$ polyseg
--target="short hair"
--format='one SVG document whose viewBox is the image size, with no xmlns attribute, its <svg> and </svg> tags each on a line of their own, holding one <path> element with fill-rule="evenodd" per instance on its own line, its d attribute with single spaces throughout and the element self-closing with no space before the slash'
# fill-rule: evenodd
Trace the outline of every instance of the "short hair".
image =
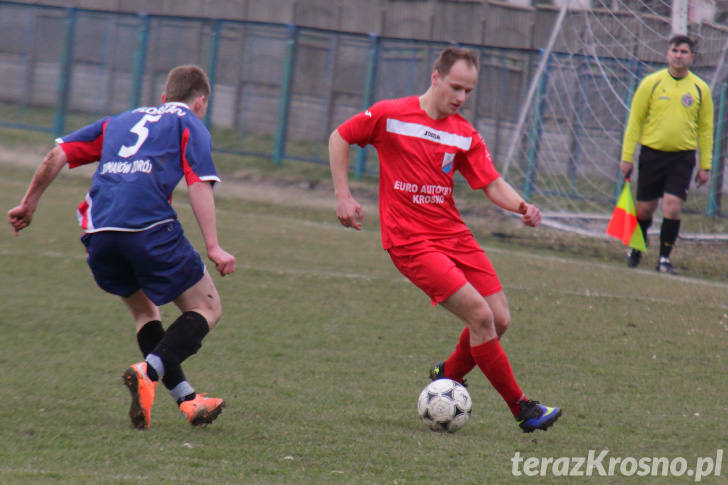
<svg viewBox="0 0 728 485">
<path fill-rule="evenodd" d="M 685 35 L 680 34 L 672 36 L 669 41 L 669 46 L 675 45 L 686 44 L 689 46 L 691 53 L 696 53 L 696 42 L 689 37 Z"/>
<path fill-rule="evenodd" d="M 199 96 L 204 96 L 209 97 L 211 91 L 208 77 L 201 67 L 194 65 L 182 65 L 174 68 L 169 72 L 165 86 L 166 101 L 177 102 L 190 102 Z"/>
<path fill-rule="evenodd" d="M 447 75 L 457 60 L 465 60 L 470 65 L 478 69 L 478 57 L 472 50 L 458 47 L 449 47 L 442 51 L 434 63 L 434 68 L 443 77 Z"/>
</svg>

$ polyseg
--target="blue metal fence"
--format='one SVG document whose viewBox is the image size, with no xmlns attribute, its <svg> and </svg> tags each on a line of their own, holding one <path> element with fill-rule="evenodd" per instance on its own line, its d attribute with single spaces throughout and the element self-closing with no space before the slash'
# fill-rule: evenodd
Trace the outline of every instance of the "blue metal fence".
<svg viewBox="0 0 728 485">
<path fill-rule="evenodd" d="M 445 43 L 400 39 L 270 23 L 134 14 L 32 5 L 0 0 L 0 75 L 4 81 L 0 97 L 0 125 L 44 131 L 58 136 L 107 114 L 143 105 L 157 104 L 169 68 L 192 62 L 205 68 L 214 87 L 205 123 L 212 129 L 216 151 L 269 157 L 276 164 L 295 159 L 327 164 L 327 142 L 329 134 L 339 123 L 380 99 L 400 97 L 426 91 L 433 62 Z M 481 62 L 479 85 L 462 112 L 487 139 L 496 161 L 507 151 L 523 100 L 540 55 L 539 51 L 466 45 L 478 52 Z M 526 174 L 519 187 L 531 195 L 543 164 L 538 146 L 548 115 L 542 112 L 542 101 L 551 95 L 548 76 L 543 79 L 518 162 Z M 603 116 L 613 133 L 621 133 L 625 119 L 615 121 L 606 104 L 599 112 L 575 110 L 559 122 L 572 123 L 572 143 L 566 143 L 570 189 L 562 196 L 580 197 L 574 188 L 583 148 L 573 142 L 579 130 L 604 122 Z M 573 77 L 578 96 L 589 96 L 599 82 L 586 61 Z M 359 150 L 354 167 L 356 176 L 377 171 L 372 150 Z M 722 100 L 717 124 L 716 162 L 722 161 L 721 145 L 726 107 Z M 719 214 L 722 184 L 713 183 L 708 213 Z M 619 140 L 605 139 L 607 163 L 615 163 Z M 722 163 L 717 163 L 715 180 L 722 180 Z M 726 89 L 724 84 L 719 92 L 723 101 Z M 636 76 L 615 71 L 615 76 Z"/>
</svg>

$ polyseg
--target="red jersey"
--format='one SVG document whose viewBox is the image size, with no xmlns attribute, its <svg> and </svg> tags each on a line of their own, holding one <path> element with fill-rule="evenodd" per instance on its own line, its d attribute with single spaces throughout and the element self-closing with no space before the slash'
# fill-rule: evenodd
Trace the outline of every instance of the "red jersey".
<svg viewBox="0 0 728 485">
<path fill-rule="evenodd" d="M 338 132 L 347 143 L 363 146 L 371 144 L 377 149 L 380 165 L 379 204 L 383 249 L 409 244 L 423 240 L 451 237 L 470 233 L 455 205 L 453 197 L 453 174 L 457 170 L 465 177 L 472 189 L 480 189 L 499 178 L 490 153 L 482 138 L 469 122 L 457 113 L 442 119 L 432 119 L 421 109 L 418 95 L 405 98 L 380 101 L 367 110 L 354 116 L 338 127 Z"/>
</svg>

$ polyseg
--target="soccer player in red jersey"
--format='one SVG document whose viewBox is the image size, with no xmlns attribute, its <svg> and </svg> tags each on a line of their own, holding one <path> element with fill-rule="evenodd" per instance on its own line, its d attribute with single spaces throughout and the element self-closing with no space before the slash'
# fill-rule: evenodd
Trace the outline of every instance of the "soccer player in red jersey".
<svg viewBox="0 0 728 485">
<path fill-rule="evenodd" d="M 454 351 L 447 360 L 432 367 L 430 374 L 431 379 L 448 378 L 462 382 L 465 375 L 477 365 L 506 402 L 523 431 L 545 430 L 561 416 L 561 410 L 527 399 L 515 379 L 507 357 L 499 342 L 510 322 L 509 308 L 501 285 L 491 263 L 461 218 L 453 199 L 453 174 L 457 169 L 474 189 L 482 189 L 487 197 L 499 207 L 522 215 L 522 222 L 528 226 L 537 226 L 541 220 L 539 208 L 528 203 L 497 173 L 487 146 L 476 130 L 458 112 L 476 85 L 478 77 L 478 59 L 471 50 L 452 47 L 444 50 L 435 62 L 430 88 L 422 95 L 381 101 L 344 122 L 329 137 L 329 153 L 339 221 L 344 226 L 360 230 L 364 215 L 360 205 L 351 194 L 348 179 L 348 162 L 350 146 L 372 144 L 377 150 L 380 164 L 379 204 L 382 243 L 399 271 L 428 295 L 433 305 L 440 304 L 466 323 Z"/>
</svg>

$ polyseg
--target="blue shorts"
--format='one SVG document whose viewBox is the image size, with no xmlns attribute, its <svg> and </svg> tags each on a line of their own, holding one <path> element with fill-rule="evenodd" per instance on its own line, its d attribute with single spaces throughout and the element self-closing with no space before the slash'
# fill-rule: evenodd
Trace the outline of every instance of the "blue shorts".
<svg viewBox="0 0 728 485">
<path fill-rule="evenodd" d="M 157 305 L 162 305 L 173 301 L 185 291 L 201 280 L 204 274 L 205 268 L 200 256 L 185 237 L 180 223 L 176 220 L 139 232 L 104 231 L 82 235 L 81 239 L 87 250 L 87 261 L 98 286 L 105 291 L 123 297 L 128 297 L 140 289 Z"/>
</svg>

